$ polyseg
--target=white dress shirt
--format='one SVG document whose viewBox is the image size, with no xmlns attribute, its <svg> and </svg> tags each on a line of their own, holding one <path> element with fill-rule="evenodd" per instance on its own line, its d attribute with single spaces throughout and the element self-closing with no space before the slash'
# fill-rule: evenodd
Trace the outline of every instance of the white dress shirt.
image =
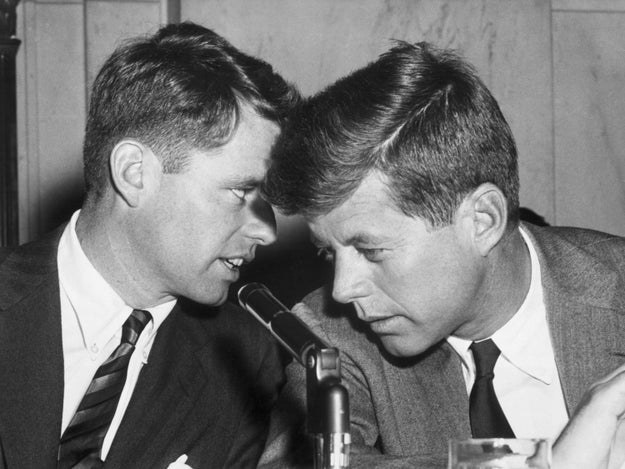
<svg viewBox="0 0 625 469">
<path fill-rule="evenodd" d="M 61 237 L 57 257 L 60 286 L 60 295 L 65 385 L 63 405 L 62 434 L 67 428 L 96 371 L 121 342 L 121 327 L 134 309 L 125 303 L 121 298 L 96 270 L 81 248 L 75 229 L 79 211 L 73 215 Z M 142 367 L 147 361 L 157 330 L 176 304 L 174 300 L 148 309 L 154 319 L 148 323 L 138 340 L 129 363 L 126 382 L 120 397 L 117 409 L 103 443 L 101 458 L 105 459 L 128 404 Z"/>
<path fill-rule="evenodd" d="M 497 397 L 511 427 L 517 438 L 536 438 L 541 437 L 555 440 L 567 422 L 568 418 L 561 384 L 556 366 L 547 320 L 539 265 L 536 253 L 531 241 L 524 231 L 520 228 L 521 233 L 530 253 L 531 263 L 531 278 L 529 291 L 520 308 L 510 320 L 490 337 L 501 350 L 501 354 L 495 366 L 493 384 Z M 475 379 L 475 363 L 470 349 L 471 341 L 449 336 L 448 341 L 462 359 L 464 378 L 469 395 Z"/>
</svg>

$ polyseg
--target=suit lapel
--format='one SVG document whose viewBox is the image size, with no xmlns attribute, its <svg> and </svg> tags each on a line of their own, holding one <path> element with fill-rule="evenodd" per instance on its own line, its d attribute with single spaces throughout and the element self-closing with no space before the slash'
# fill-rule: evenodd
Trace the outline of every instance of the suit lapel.
<svg viewBox="0 0 625 469">
<path fill-rule="evenodd" d="M 447 343 L 445 342 L 434 348 L 432 353 L 424 361 L 422 369 L 420 396 L 421 405 L 425 405 L 424 412 L 428 414 L 424 422 L 431 422 L 429 427 L 425 430 L 425 437 L 429 448 L 436 447 L 435 454 L 442 454 L 447 451 L 448 438 L 465 438 L 470 437 L 468 398 L 462 372 L 460 359 Z"/>
<path fill-rule="evenodd" d="M 21 248 L 4 261 L 0 275 L 0 283 L 3 287 L 0 309 L 0 375 L 11 379 L 0 380 L 0 434 L 5 458 L 9 467 L 54 467 L 61 429 L 64 373 L 62 350 L 62 339 L 58 277 L 56 270 L 56 242 L 59 237 L 55 234 L 44 242 Z"/>
<path fill-rule="evenodd" d="M 625 304 L 622 293 L 625 287 L 616 272 L 575 245 L 558 237 L 545 239 L 539 230 L 531 229 L 541 268 L 545 304 L 555 356 L 569 415 L 572 413 L 591 384 L 610 372 L 622 363 L 625 356 L 625 343 L 617 332 L 625 330 Z"/>
<path fill-rule="evenodd" d="M 560 300 L 546 299 L 550 311 L 549 320 L 555 355 L 569 415 L 575 410 L 583 395 L 590 385 L 616 368 L 623 360 L 622 344 L 615 341 L 614 330 L 625 330 L 625 324 L 617 325 L 603 309 L 579 303 L 560 297 Z"/>
<path fill-rule="evenodd" d="M 411 366 L 387 367 L 386 371 L 392 398 L 398 410 L 394 416 L 397 423 L 396 433 L 401 440 L 403 454 L 446 454 L 448 438 L 465 438 L 470 436 L 468 401 L 459 359 L 445 341 L 418 357 Z M 419 429 L 417 431 L 405 432 L 405 428 Z"/>
<path fill-rule="evenodd" d="M 189 452 L 200 436 L 205 441 L 216 441 L 215 445 L 204 449 L 210 452 L 212 464 L 219 467 L 220 447 L 225 458 L 228 445 L 224 444 L 223 431 L 237 423 L 224 421 L 223 415 L 230 415 L 226 408 L 230 397 L 221 390 L 223 384 L 219 369 L 224 366 L 213 353 L 207 353 L 205 346 L 210 347 L 210 331 L 198 327 L 198 323 L 191 323 L 188 316 L 177 305 L 159 330 L 150 357 L 149 362 L 142 370 L 131 401 L 107 458 L 106 468 L 124 467 L 143 468 L 157 467 L 159 461 L 173 461 L 184 453 L 192 457 Z"/>
</svg>

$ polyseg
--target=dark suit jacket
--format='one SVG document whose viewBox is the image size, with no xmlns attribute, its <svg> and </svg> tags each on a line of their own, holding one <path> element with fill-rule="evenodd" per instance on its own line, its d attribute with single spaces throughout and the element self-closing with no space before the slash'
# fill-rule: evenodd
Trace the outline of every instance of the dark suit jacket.
<svg viewBox="0 0 625 469">
<path fill-rule="evenodd" d="M 204 307 L 189 301 L 180 300 L 158 331 L 148 362 L 141 371 L 135 390 L 106 460 L 104 468 L 164 468 L 185 452 L 189 457 L 187 464 L 195 469 L 214 468 L 255 467 L 266 437 L 269 410 L 284 380 L 283 371 L 274 342 L 269 333 L 244 311 L 230 303 L 218 308 Z M 11 250 L 0 250 L 0 468 L 38 469 L 55 468 L 61 427 L 64 381 L 60 304 L 56 254 L 60 230 L 46 239 Z"/>
<path fill-rule="evenodd" d="M 343 379 L 350 393 L 352 452 L 352 467 L 423 468 L 445 468 L 448 438 L 470 438 L 468 399 L 459 357 L 445 341 L 414 359 L 399 360 L 381 353 L 376 340 L 356 321 L 350 307 L 339 306 L 330 299 L 330 288 L 314 291 L 305 300 L 316 314 L 302 317 L 321 337 L 341 350 Z M 525 225 L 534 242 L 540 263 L 548 320 L 558 369 L 569 414 L 575 409 L 586 389 L 594 382 L 625 362 L 625 239 L 588 230 L 557 228 L 541 228 Z M 280 400 L 280 405 L 274 417 L 271 441 L 262 459 L 275 462 L 267 467 L 284 467 L 297 464 L 289 460 L 301 443 L 293 448 L 292 433 L 288 427 L 294 415 L 303 414 L 304 380 L 302 367 L 290 366 L 287 372 L 289 382 Z"/>
</svg>

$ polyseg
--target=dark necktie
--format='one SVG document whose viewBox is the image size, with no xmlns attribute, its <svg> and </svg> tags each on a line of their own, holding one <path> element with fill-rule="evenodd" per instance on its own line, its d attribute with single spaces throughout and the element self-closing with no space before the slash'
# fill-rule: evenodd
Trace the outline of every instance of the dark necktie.
<svg viewBox="0 0 625 469">
<path fill-rule="evenodd" d="M 102 463 L 99 457 L 103 441 L 116 410 L 120 395 L 125 383 L 127 372 L 128 364 L 138 338 L 151 318 L 150 312 L 139 310 L 134 310 L 122 327 L 122 336 L 121 343 L 98 369 L 95 374 L 76 412 L 61 438 L 58 456 L 58 469 L 72 468 L 89 469 L 100 467 Z"/>
<path fill-rule="evenodd" d="M 494 366 L 501 352 L 493 341 L 489 339 L 481 342 L 474 342 L 470 347 L 473 353 L 476 366 L 476 378 L 470 396 L 470 420 L 473 438 L 514 438 L 514 434 L 497 399 L 493 386 Z"/>
</svg>

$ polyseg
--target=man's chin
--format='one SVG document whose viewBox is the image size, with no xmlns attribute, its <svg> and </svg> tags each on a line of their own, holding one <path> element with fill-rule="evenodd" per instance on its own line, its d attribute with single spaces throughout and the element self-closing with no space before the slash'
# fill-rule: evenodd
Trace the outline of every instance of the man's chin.
<svg viewBox="0 0 625 469">
<path fill-rule="evenodd" d="M 408 358 L 416 356 L 424 352 L 428 347 L 416 340 L 409 337 L 406 337 L 394 335 L 380 337 L 381 344 L 387 352 L 392 355 L 399 358 Z"/>
<path fill-rule="evenodd" d="M 228 300 L 229 284 L 225 285 L 214 285 L 209 288 L 194 292 L 192 295 L 189 295 L 189 299 L 201 304 L 209 306 L 219 306 L 224 304 Z"/>
</svg>

